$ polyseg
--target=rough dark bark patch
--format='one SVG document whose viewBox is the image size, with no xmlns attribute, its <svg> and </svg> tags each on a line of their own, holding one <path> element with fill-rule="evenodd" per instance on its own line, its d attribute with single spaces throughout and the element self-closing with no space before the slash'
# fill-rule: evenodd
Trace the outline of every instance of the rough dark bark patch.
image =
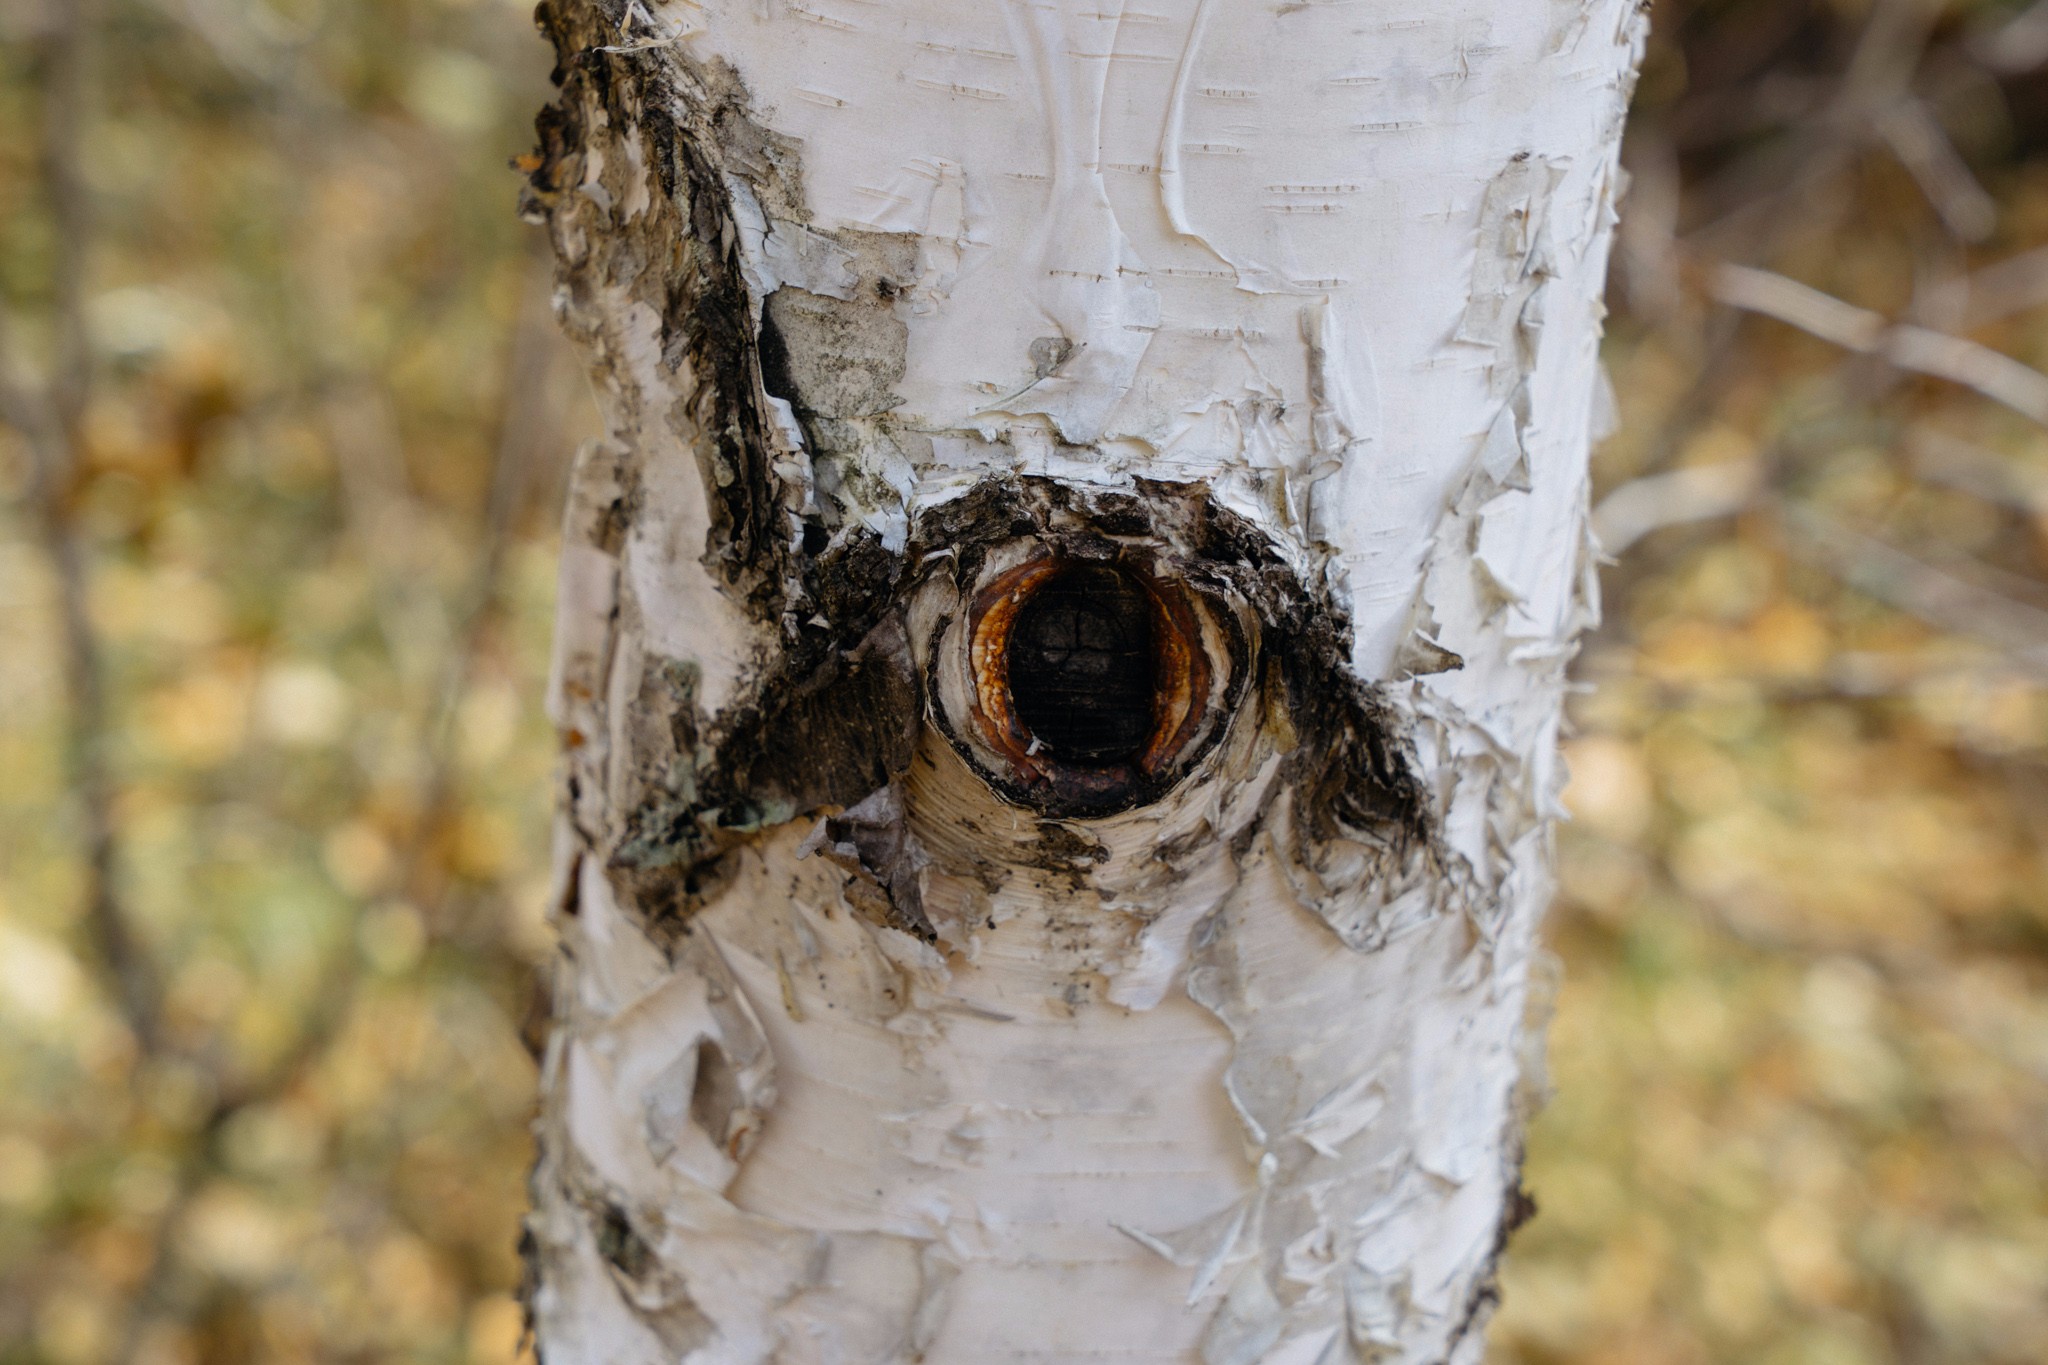
<svg viewBox="0 0 2048 1365">
<path fill-rule="evenodd" d="M 715 884 L 725 853 L 766 826 L 854 806 L 906 773 L 922 723 L 946 724 L 912 663 L 902 612 L 918 586 L 933 574 L 945 574 L 963 591 L 971 586 L 990 548 L 1022 538 L 1066 548 L 1106 527 L 1157 546 L 1176 571 L 1206 590 L 1248 604 L 1259 624 L 1259 658 L 1237 660 L 1251 693 L 1276 696 L 1294 734 L 1286 771 L 1315 837 L 1333 837 L 1349 826 L 1401 843 L 1430 837 L 1423 794 L 1408 765 L 1390 709 L 1348 670 L 1348 623 L 1334 603 L 1313 597 L 1256 534 L 1197 490 L 1175 484 L 1143 484 L 1137 493 L 1083 494 L 1045 480 L 991 481 L 918 519 L 904 552 L 891 554 L 867 531 L 844 536 L 805 566 L 814 601 L 832 622 L 812 648 L 793 648 L 759 677 L 746 702 L 688 756 L 696 782 L 688 795 L 650 803 L 633 814 L 632 835 L 614 854 L 613 870 L 647 914 L 686 916 Z M 922 925 L 915 906 L 900 905 L 901 928 Z M 678 718 L 673 733 L 694 733 Z"/>
<path fill-rule="evenodd" d="M 893 553 L 856 515 L 874 490 L 850 487 L 836 500 L 837 453 L 885 430 L 901 365 L 902 329 L 891 302 L 916 265 L 908 239 L 855 232 L 832 238 L 861 280 L 850 301 L 784 288 L 767 299 L 757 327 L 738 253 L 739 234 L 724 175 L 742 177 L 781 221 L 805 220 L 792 147 L 747 117 L 744 93 L 729 72 L 681 67 L 665 55 L 600 51 L 617 40 L 621 7 L 543 0 L 536 17 L 556 46 L 559 98 L 538 118 L 539 151 L 522 206 L 556 235 L 567 325 L 599 356 L 605 350 L 596 291 L 623 287 L 661 317 L 663 358 L 686 395 L 665 419 L 692 443 L 713 513 L 705 560 L 764 625 L 774 643 L 738 702 L 717 715 L 700 715 L 687 680 L 666 677 L 637 701 L 666 714 L 640 718 L 673 769 L 629 817 L 608 869 L 631 901 L 652 918 L 685 917 L 720 880 L 725 854 L 766 827 L 858 804 L 905 773 L 925 719 L 942 723 L 913 664 L 902 612 L 912 593 L 933 572 L 970 587 L 993 547 L 1034 538 L 1054 552 L 1113 541 L 1142 543 L 1194 589 L 1245 605 L 1258 623 L 1257 657 L 1239 640 L 1234 667 L 1250 696 L 1276 695 L 1293 733 L 1287 772 L 1313 838 L 1361 828 L 1402 842 L 1427 837 L 1425 805 L 1388 707 L 1349 674 L 1349 621 L 1325 591 L 1305 585 L 1257 530 L 1187 485 L 1140 480 L 1132 490 L 1080 490 L 1016 476 L 998 477 L 915 518 L 907 546 Z M 788 400 L 805 432 L 821 505 L 799 510 L 773 464 L 771 396 Z M 654 186 L 633 186 L 623 140 L 634 139 Z M 613 208 L 637 190 L 660 190 L 630 224 Z M 593 149 L 605 154 L 595 192 L 585 176 Z M 663 107 L 644 98 L 653 89 L 678 91 L 680 103 Z M 634 515 L 630 496 L 611 512 L 621 531 Z M 914 906 L 896 907 L 906 922 L 922 921 Z"/>
<path fill-rule="evenodd" d="M 1491 1249 L 1447 1345 L 1444 1362 L 1448 1364 L 1468 1335 L 1484 1326 L 1501 1301 L 1499 1269 L 1513 1235 L 1537 1215 L 1539 1209 L 1536 1199 L 1521 1183 L 1525 1157 L 1518 1144 L 1511 1166 L 1514 1182 L 1507 1195 Z"/>
<path fill-rule="evenodd" d="M 602 51 L 617 39 L 618 8 L 542 0 L 535 18 L 555 47 L 557 98 L 537 119 L 539 165 L 530 173 L 521 206 L 527 217 L 548 220 L 556 232 L 561 281 L 570 291 L 563 322 L 595 353 L 602 353 L 602 338 L 590 330 L 591 293 L 605 285 L 626 285 L 663 318 L 663 359 L 672 371 L 687 365 L 700 381 L 697 454 L 711 497 L 713 528 L 705 558 L 772 619 L 783 614 L 788 519 L 779 485 L 767 459 L 769 426 L 755 329 L 738 253 L 740 237 L 720 175 L 726 161 L 794 201 L 793 181 L 782 173 L 795 159 L 784 141 L 746 118 L 736 81 L 705 89 L 692 114 L 701 127 L 681 128 L 669 110 L 642 100 L 643 83 L 629 66 L 657 59 L 646 53 Z M 623 197 L 609 184 L 624 156 L 609 156 L 598 196 L 585 187 L 586 158 L 593 148 L 614 151 L 624 138 L 635 138 L 661 189 L 646 216 L 628 226 L 612 208 Z M 580 234 L 580 252 L 562 249 L 573 234 Z"/>
</svg>

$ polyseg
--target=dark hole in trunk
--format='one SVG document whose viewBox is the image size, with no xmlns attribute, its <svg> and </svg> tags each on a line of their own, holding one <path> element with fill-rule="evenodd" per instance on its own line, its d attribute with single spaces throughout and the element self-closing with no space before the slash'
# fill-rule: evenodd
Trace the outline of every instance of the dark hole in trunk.
<svg viewBox="0 0 2048 1365">
<path fill-rule="evenodd" d="M 1017 717 L 1054 761 L 1073 766 L 1105 766 L 1127 761 L 1137 754 L 1153 730 L 1156 662 L 1152 603 L 1143 589 L 1124 574 L 1105 566 L 1076 566 L 1043 584 L 1018 611 L 1008 652 L 1009 683 Z"/>
</svg>

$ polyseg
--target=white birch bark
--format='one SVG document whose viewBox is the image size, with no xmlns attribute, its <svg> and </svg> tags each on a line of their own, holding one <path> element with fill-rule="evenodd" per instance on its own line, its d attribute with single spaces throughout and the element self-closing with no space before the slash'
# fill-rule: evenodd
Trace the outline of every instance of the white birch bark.
<svg viewBox="0 0 2048 1365">
<path fill-rule="evenodd" d="M 1594 607 L 1585 464 L 1605 411 L 1596 355 L 1622 123 L 1644 26 L 1636 0 L 547 0 L 563 80 L 527 203 L 558 246 L 561 315 L 587 347 L 611 439 L 581 456 L 570 497 L 553 699 L 569 774 L 557 833 L 559 956 L 529 1232 L 530 1308 L 547 1365 L 1199 1361 L 1209 1365 L 1478 1361 L 1500 1247 L 1520 1214 L 1520 1135 L 1538 1070 L 1541 952 L 1564 666 Z M 986 635 L 1054 563 L 1116 563 L 1194 664 L 1131 781 L 1105 796 L 1032 745 L 1004 748 L 1005 676 Z"/>
</svg>

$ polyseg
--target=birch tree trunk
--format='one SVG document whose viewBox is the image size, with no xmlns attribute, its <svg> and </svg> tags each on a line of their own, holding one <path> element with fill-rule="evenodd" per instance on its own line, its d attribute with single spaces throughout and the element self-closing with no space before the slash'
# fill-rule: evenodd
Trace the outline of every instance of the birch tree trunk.
<svg viewBox="0 0 2048 1365">
<path fill-rule="evenodd" d="M 1644 27 L 1631 0 L 544 0 L 561 83 L 526 202 L 559 251 L 559 313 L 586 350 L 611 436 L 580 456 L 570 495 L 552 705 L 568 754 L 556 849 L 560 953 L 527 1247 L 534 1332 L 547 1365 L 1200 1361 L 1210 1365 L 1477 1361 L 1503 1240 L 1523 1215 L 1519 1140 L 1537 1080 L 1556 734 L 1571 640 L 1595 610 L 1585 464 L 1604 411 L 1596 350 L 1624 112 Z"/>
</svg>

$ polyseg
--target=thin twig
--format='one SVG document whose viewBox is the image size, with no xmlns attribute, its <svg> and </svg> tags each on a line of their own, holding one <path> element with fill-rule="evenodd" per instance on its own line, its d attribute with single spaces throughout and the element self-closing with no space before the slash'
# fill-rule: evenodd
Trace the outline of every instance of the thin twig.
<svg viewBox="0 0 2048 1365">
<path fill-rule="evenodd" d="M 1687 235 L 1696 247 L 1712 246 L 1718 255 L 1770 259 L 1774 243 L 1794 230 L 1816 231 L 1826 227 L 1795 211 L 1798 203 L 1816 201 L 1852 164 L 1854 155 L 1877 133 L 1887 112 L 1909 98 L 1939 12 L 1922 0 L 1878 0 L 1861 29 L 1847 67 L 1826 105 L 1792 122 L 1790 138 L 1771 140 L 1689 195 L 1712 205 L 1734 202 Z M 1742 251 L 1733 245 L 1748 230 L 1761 240 Z"/>
<path fill-rule="evenodd" d="M 1829 571 L 1848 585 L 1888 603 L 1938 629 L 1973 635 L 1996 647 L 2035 676 L 2048 676 L 2048 610 L 2020 601 L 1847 526 L 1810 504 L 1786 503 L 1783 510 L 1789 535 L 1787 547 L 1800 557 Z"/>
<path fill-rule="evenodd" d="M 1924 101 L 1908 98 L 1893 104 L 1877 121 L 1878 132 L 1916 182 L 1945 225 L 1959 240 L 1974 244 L 1989 238 L 1997 223 L 1997 203 L 1980 184 Z"/>
<path fill-rule="evenodd" d="M 536 260 L 508 346 L 491 485 L 485 516 L 484 548 L 444 670 L 429 746 L 428 789 L 402 861 L 400 885 L 429 904 L 435 897 L 420 894 L 426 862 L 454 800 L 453 723 L 501 591 L 503 571 L 515 521 L 531 490 L 537 449 L 545 444 L 546 376 L 552 363 L 553 316 L 547 305 L 547 273 Z M 132 1360 L 173 1289 L 177 1266 L 169 1251 L 181 1220 L 212 1161 L 211 1142 L 235 1115 L 288 1093 L 331 1048 L 354 1014 L 363 979 L 355 954 L 345 952 L 329 965 L 290 1045 L 258 1075 L 239 1082 L 222 1081 L 179 1169 L 177 1194 L 158 1220 L 142 1288 L 133 1295 L 119 1360 Z M 421 905 L 430 933 L 440 918 Z"/>
<path fill-rule="evenodd" d="M 2048 515 L 2048 479 L 2032 466 L 2022 465 L 1998 453 L 1936 429 L 1923 427 L 1914 430 L 1905 443 L 1913 476 L 1925 482 L 1941 485 L 2033 517 Z"/>
<path fill-rule="evenodd" d="M 1982 327 L 2048 304 L 2048 247 L 2037 247 L 2006 258 L 1965 277 L 1958 285 L 1968 296 L 1962 313 L 1962 326 L 1967 329 Z"/>
<path fill-rule="evenodd" d="M 482 555 L 457 613 L 457 623 L 427 737 L 428 773 L 419 815 L 402 865 L 401 884 L 417 897 L 431 924 L 431 904 L 440 898 L 424 886 L 428 858 L 442 833 L 456 795 L 455 720 L 468 690 L 502 587 L 503 572 L 515 522 L 530 493 L 542 427 L 546 420 L 546 383 L 557 337 L 550 300 L 552 276 L 550 259 L 536 252 L 525 267 L 519 304 L 508 345 L 482 535 Z"/>
<path fill-rule="evenodd" d="M 366 566 L 373 570 L 373 603 L 381 637 L 399 677 L 408 684 L 427 686 L 452 635 L 444 603 L 434 591 L 429 574 L 430 529 L 426 512 L 413 490 L 404 444 L 388 390 L 377 378 L 348 366 L 317 361 L 326 374 L 318 401 L 338 473 L 346 528 Z"/>
<path fill-rule="evenodd" d="M 84 419 L 91 387 L 91 349 L 85 302 L 85 281 L 92 223 L 82 159 L 98 10 L 93 0 L 57 6 L 47 48 L 40 161 L 55 231 L 52 277 L 52 357 L 47 379 L 39 388 L 18 373 L 10 351 L 12 330 L 0 316 L 0 412 L 27 440 L 33 461 L 27 499 L 54 578 L 68 713 L 66 749 L 69 783 L 79 803 L 83 828 L 83 904 L 87 934 L 142 1054 L 154 1055 L 163 1048 L 160 979 L 119 898 L 115 783 L 108 764 L 108 708 L 103 651 L 90 617 L 88 598 L 89 549 L 76 517 Z"/>
<path fill-rule="evenodd" d="M 91 381 L 91 355 L 84 298 L 89 239 L 93 227 L 88 188 L 82 171 L 83 141 L 98 13 L 97 0 L 77 0 L 55 8 L 57 19 L 49 40 L 41 148 L 41 169 L 55 229 L 53 281 L 53 360 L 48 383 L 49 398 L 69 451 L 75 453 Z"/>
</svg>

